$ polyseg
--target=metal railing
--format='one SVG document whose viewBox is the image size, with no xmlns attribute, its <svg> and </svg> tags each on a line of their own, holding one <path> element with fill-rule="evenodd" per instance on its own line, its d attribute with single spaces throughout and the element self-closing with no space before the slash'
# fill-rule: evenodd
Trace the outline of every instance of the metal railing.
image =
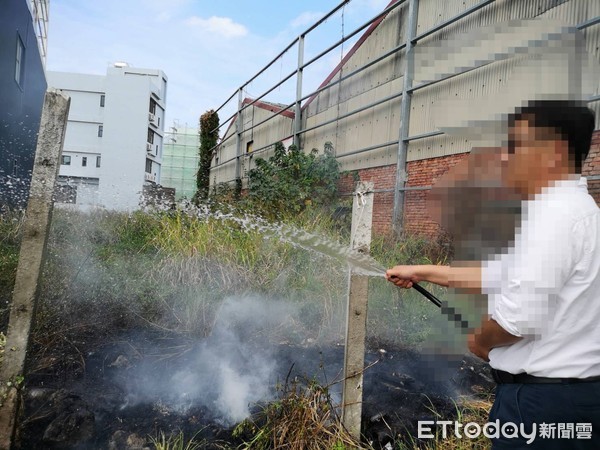
<svg viewBox="0 0 600 450">
<path fill-rule="evenodd" d="M 335 156 L 339 158 L 343 158 L 369 152 L 386 147 L 398 145 L 397 186 L 390 192 L 395 192 L 394 211 L 394 223 L 401 225 L 403 202 L 403 192 L 409 190 L 405 185 L 407 179 L 406 168 L 406 159 L 408 142 L 444 135 L 442 131 L 437 130 L 410 136 L 407 132 L 410 114 L 410 99 L 413 93 L 493 63 L 495 60 L 485 61 L 464 70 L 413 86 L 411 62 L 407 63 L 403 76 L 404 85 L 402 91 L 388 96 L 322 122 L 302 128 L 302 107 L 306 107 L 306 100 L 311 101 L 319 94 L 352 78 L 370 68 L 403 51 L 406 59 L 410 61 L 412 48 L 420 41 L 475 13 L 492 4 L 496 0 L 484 0 L 449 19 L 417 35 L 411 31 L 411 27 L 416 28 L 418 0 L 399 0 L 390 4 L 382 11 L 304 63 L 304 40 L 308 34 L 350 2 L 346 0 L 337 5 L 322 18 L 298 36 L 265 66 L 233 93 L 216 111 L 220 111 L 238 94 L 238 109 L 213 132 L 236 119 L 236 132 L 225 136 L 221 140 L 212 150 L 222 146 L 232 138 L 236 139 L 236 155 L 215 165 L 211 169 L 218 169 L 236 160 L 236 178 L 241 176 L 241 159 L 259 154 L 273 148 L 276 142 L 271 143 L 248 153 L 241 153 L 241 142 L 243 134 L 262 126 L 293 108 L 295 113 L 293 132 L 294 143 L 298 144 L 300 135 L 338 122 L 370 109 L 401 98 L 401 123 L 398 139 L 361 148 Z M 408 31 L 405 42 L 375 57 L 366 63 L 346 74 L 339 71 L 338 75 L 307 94 L 302 95 L 302 74 L 305 69 L 368 27 L 384 19 L 390 12 L 408 2 Z M 246 128 L 240 126 L 242 112 L 253 105 L 296 75 L 296 98 L 293 102 L 283 106 L 266 118 Z M 267 90 L 251 101 L 243 102 L 244 89 L 298 43 L 298 63 L 296 68 Z M 575 26 L 582 30 L 600 23 L 600 17 L 596 17 Z M 599 95 L 590 98 L 589 103 L 600 100 Z M 337 67 L 341 69 L 346 61 L 343 59 Z"/>
</svg>

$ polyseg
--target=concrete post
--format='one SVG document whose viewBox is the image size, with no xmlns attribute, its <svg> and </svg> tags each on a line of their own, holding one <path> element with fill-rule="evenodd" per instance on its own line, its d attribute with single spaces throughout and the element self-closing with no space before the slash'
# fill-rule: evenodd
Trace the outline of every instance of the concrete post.
<svg viewBox="0 0 600 450">
<path fill-rule="evenodd" d="M 368 276 L 355 274 L 350 270 L 345 349 L 343 395 L 342 406 L 342 420 L 344 425 L 354 438 L 360 438 L 362 409 L 363 381 L 368 295 Z M 373 206 L 373 182 L 359 182 L 356 187 L 353 204 L 352 218 L 351 245 L 352 249 L 368 254 L 370 250 Z"/>
<path fill-rule="evenodd" d="M 26 355 L 39 286 L 53 207 L 53 196 L 65 134 L 70 102 L 70 98 L 59 91 L 51 89 L 45 95 L 28 203 L 23 228 L 23 235 L 10 314 L 4 360 L 0 369 L 0 450 L 9 450 L 13 442 L 20 403 L 19 389 L 23 380 Z"/>
<path fill-rule="evenodd" d="M 399 143 L 397 159 L 397 165 L 392 224 L 394 232 L 398 237 L 402 233 L 403 227 L 404 204 L 405 196 L 405 184 L 408 178 L 406 167 L 407 158 L 410 117 L 411 99 L 412 95 L 411 91 L 414 73 L 414 45 L 413 40 L 416 35 L 416 31 L 418 19 L 418 0 L 409 0 L 408 17 L 405 57 L 405 69 L 403 79 L 403 94 L 401 100 Z"/>
</svg>

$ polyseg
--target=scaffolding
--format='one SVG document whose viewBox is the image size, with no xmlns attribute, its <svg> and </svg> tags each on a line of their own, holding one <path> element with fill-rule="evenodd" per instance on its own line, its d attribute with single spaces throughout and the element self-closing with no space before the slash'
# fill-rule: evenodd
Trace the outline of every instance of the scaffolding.
<svg viewBox="0 0 600 450">
<path fill-rule="evenodd" d="M 35 32 L 42 62 L 44 67 L 46 66 L 47 54 L 48 27 L 49 13 L 49 0 L 29 0 L 28 4 L 32 17 Z"/>
<path fill-rule="evenodd" d="M 165 133 L 165 137 L 163 145 L 163 153 L 161 179 L 161 184 L 165 187 L 175 188 L 176 192 L 175 196 L 176 200 L 187 199 L 191 199 L 194 195 L 196 191 L 196 177 L 199 161 L 199 131 L 197 127 L 191 127 L 186 124 L 182 126 L 175 120 L 172 127 Z"/>
</svg>

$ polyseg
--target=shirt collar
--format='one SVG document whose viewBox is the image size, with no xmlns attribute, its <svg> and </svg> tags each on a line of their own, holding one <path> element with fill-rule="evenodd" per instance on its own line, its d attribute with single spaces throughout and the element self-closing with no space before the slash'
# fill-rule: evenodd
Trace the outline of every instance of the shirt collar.
<svg viewBox="0 0 600 450">
<path fill-rule="evenodd" d="M 566 193 L 571 193 L 582 189 L 587 192 L 587 178 L 580 176 L 578 177 L 574 176 L 566 179 L 556 181 L 549 186 L 542 188 L 541 192 L 537 193 L 534 197 L 523 201 L 522 205 L 524 209 L 523 213 L 536 205 L 541 204 L 550 198 Z"/>
<path fill-rule="evenodd" d="M 541 195 L 547 196 L 556 193 L 574 189 L 587 188 L 587 178 L 582 176 L 576 177 L 575 176 L 567 179 L 559 180 L 554 182 L 549 186 L 542 188 Z M 537 198 L 540 194 L 536 195 Z"/>
</svg>

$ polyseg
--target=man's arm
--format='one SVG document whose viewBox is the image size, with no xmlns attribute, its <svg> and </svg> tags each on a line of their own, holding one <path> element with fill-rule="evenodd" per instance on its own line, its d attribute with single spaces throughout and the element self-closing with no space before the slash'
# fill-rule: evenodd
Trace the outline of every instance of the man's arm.
<svg viewBox="0 0 600 450">
<path fill-rule="evenodd" d="M 467 289 L 477 291 L 481 291 L 481 279 L 482 275 L 480 265 L 472 266 L 460 265 L 454 266 L 432 265 L 403 265 L 393 267 L 386 272 L 386 279 L 399 287 L 406 288 L 411 288 L 413 284 L 422 281 L 428 281 L 442 286 Z"/>
<path fill-rule="evenodd" d="M 509 333 L 494 320 L 490 318 L 483 322 L 481 328 L 476 329 L 473 334 L 469 335 L 468 342 L 469 350 L 473 353 L 486 361 L 489 361 L 489 353 L 492 348 L 514 344 L 523 338 Z"/>
</svg>

